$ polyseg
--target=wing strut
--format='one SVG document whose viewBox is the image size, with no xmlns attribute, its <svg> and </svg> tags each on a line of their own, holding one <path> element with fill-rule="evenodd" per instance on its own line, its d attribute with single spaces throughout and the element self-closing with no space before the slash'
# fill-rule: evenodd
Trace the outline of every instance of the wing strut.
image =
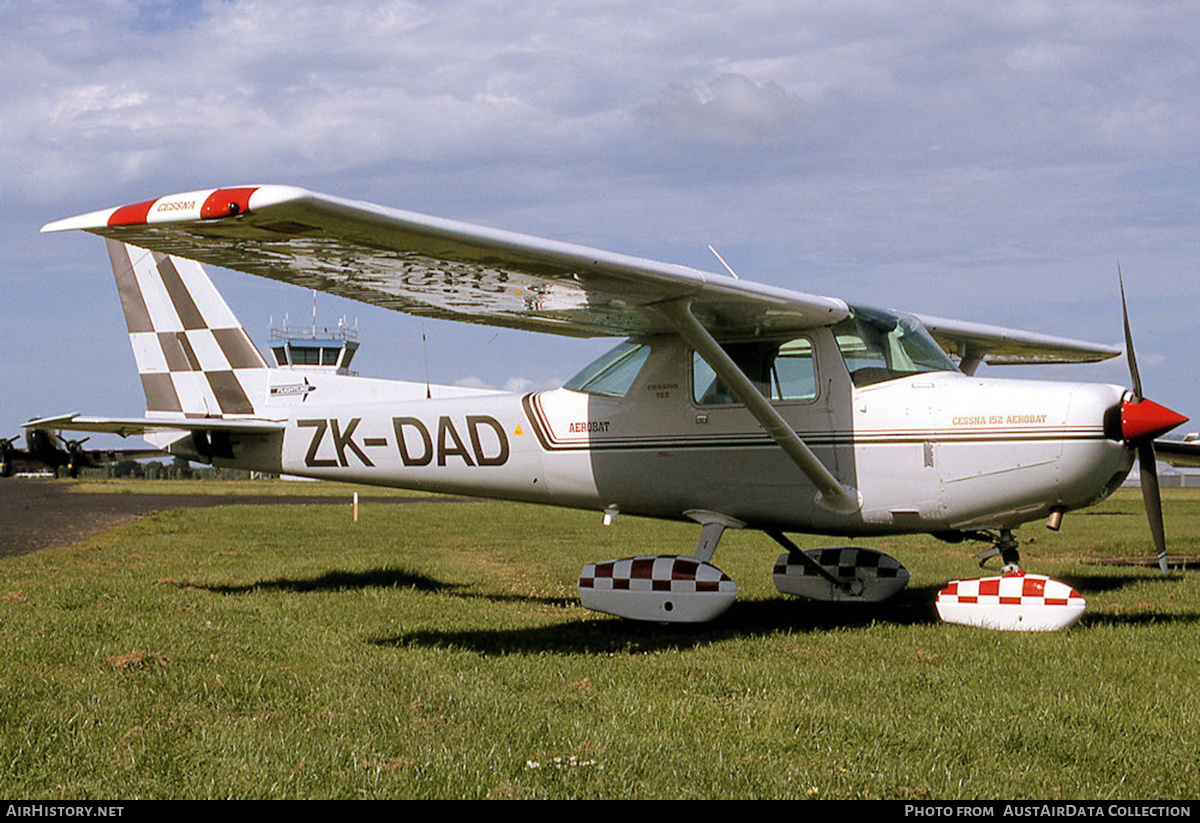
<svg viewBox="0 0 1200 823">
<path fill-rule="evenodd" d="M 691 297 L 653 305 L 696 352 L 697 352 L 739 399 L 773 439 L 818 489 L 817 503 L 825 508 L 840 514 L 850 514 L 860 509 L 862 504 L 861 492 L 853 488 L 843 485 L 820 461 L 803 441 L 691 312 Z"/>
</svg>

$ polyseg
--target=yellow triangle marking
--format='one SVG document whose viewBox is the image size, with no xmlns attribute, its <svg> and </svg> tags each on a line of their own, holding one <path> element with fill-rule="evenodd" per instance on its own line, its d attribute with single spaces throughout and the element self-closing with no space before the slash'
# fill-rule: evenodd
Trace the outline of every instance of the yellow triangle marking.
<svg viewBox="0 0 1200 823">
<path fill-rule="evenodd" d="M 524 433 L 519 423 L 514 432 L 514 436 L 522 436 Z"/>
</svg>

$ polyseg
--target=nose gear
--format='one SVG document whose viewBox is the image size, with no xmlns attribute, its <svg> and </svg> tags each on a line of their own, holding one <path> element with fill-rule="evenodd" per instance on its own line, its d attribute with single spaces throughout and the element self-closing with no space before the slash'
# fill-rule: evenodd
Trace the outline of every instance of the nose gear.
<svg viewBox="0 0 1200 823">
<path fill-rule="evenodd" d="M 1011 529 L 1001 529 L 998 533 L 992 532 L 977 532 L 970 535 L 972 539 L 990 541 L 993 545 L 989 548 L 981 551 L 975 555 L 981 568 L 986 568 L 987 561 L 994 557 L 999 555 L 1003 564 L 1002 571 L 1008 573 L 1020 570 L 1020 556 L 1017 543 Z"/>
</svg>

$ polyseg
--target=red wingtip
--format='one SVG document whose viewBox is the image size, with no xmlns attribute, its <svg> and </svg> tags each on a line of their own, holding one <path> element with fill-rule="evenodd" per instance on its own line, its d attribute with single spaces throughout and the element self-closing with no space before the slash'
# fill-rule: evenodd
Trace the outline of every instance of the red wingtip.
<svg viewBox="0 0 1200 823">
<path fill-rule="evenodd" d="M 130 225 L 138 225 L 146 223 L 149 212 L 156 200 L 148 200 L 140 203 L 125 205 L 114 210 L 107 222 L 110 227 Z"/>
<path fill-rule="evenodd" d="M 1157 437 L 1186 422 L 1188 418 L 1152 401 L 1143 399 L 1138 403 L 1127 401 L 1122 404 L 1122 436 L 1126 442 L 1147 438 Z"/>
</svg>

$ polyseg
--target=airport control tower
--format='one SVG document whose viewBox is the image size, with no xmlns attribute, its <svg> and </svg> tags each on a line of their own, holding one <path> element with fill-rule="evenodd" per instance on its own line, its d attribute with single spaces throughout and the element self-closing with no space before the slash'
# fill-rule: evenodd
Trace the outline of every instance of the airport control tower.
<svg viewBox="0 0 1200 823">
<path fill-rule="evenodd" d="M 308 327 L 289 326 L 286 318 L 282 327 L 272 326 L 270 330 L 270 348 L 276 364 L 280 368 L 314 372 L 328 372 L 346 375 L 353 374 L 349 366 L 359 346 L 357 329 L 349 327 L 340 319 L 336 327 L 319 327 L 316 322 L 314 305 L 313 323 Z"/>
</svg>

